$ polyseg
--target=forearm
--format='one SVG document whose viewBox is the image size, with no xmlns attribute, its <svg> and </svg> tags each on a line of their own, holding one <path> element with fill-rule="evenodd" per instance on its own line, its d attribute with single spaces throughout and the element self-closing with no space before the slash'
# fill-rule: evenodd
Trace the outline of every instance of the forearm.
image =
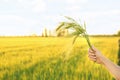
<svg viewBox="0 0 120 80">
<path fill-rule="evenodd" d="M 116 80 L 120 80 L 120 67 L 116 65 L 108 59 L 103 56 L 101 57 L 102 63 L 108 70 L 111 74 L 113 74 L 116 79 Z"/>
</svg>

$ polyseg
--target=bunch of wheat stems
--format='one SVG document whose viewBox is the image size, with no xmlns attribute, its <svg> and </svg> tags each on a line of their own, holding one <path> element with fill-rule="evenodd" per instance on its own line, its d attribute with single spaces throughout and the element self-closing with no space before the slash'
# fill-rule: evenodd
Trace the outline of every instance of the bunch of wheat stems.
<svg viewBox="0 0 120 80">
<path fill-rule="evenodd" d="M 59 26 L 57 27 L 56 31 L 59 31 L 67 29 L 71 29 L 73 32 L 70 34 L 73 36 L 75 36 L 73 40 L 73 45 L 75 43 L 76 39 L 80 36 L 84 37 L 85 38 L 87 42 L 89 47 L 92 49 L 92 48 L 89 38 L 89 34 L 88 36 L 86 29 L 86 25 L 84 21 L 84 25 L 78 23 L 77 21 L 70 17 L 66 16 L 64 17 L 69 20 L 67 21 L 69 22 L 61 22 Z"/>
</svg>

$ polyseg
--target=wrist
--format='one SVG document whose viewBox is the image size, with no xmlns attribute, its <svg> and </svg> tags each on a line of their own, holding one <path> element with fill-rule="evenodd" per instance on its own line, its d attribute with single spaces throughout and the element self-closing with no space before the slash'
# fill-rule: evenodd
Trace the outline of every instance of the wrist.
<svg viewBox="0 0 120 80">
<path fill-rule="evenodd" d="M 100 58 L 101 63 L 100 64 L 104 65 L 106 63 L 104 62 L 106 58 L 102 55 Z"/>
</svg>

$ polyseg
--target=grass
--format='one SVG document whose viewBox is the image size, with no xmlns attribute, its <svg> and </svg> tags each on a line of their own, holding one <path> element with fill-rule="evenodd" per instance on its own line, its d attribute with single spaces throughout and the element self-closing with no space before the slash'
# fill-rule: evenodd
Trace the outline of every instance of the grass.
<svg viewBox="0 0 120 80">
<path fill-rule="evenodd" d="M 108 72 L 104 67 L 98 64 L 96 64 L 90 61 L 88 58 L 87 50 L 88 50 L 87 44 L 85 43 L 83 38 L 78 38 L 75 43 L 70 55 L 68 60 L 64 62 L 64 58 L 63 54 L 67 54 L 62 52 L 70 48 L 68 44 L 70 44 L 72 40 L 71 38 L 55 38 L 57 37 L 51 38 L 53 37 L 44 38 L 38 37 L 30 38 L 22 37 L 24 38 L 19 38 L 15 37 L 17 38 L 0 38 L 0 62 L 0 80 L 113 80 L 112 76 Z M 116 63 L 117 61 L 118 41 L 119 38 L 117 37 L 90 37 L 91 41 L 97 48 L 101 50 L 103 54 L 114 62 Z"/>
</svg>

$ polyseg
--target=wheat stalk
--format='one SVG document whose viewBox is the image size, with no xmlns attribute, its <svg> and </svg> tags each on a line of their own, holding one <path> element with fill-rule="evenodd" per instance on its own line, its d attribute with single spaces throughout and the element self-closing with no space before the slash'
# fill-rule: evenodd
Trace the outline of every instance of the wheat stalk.
<svg viewBox="0 0 120 80">
<path fill-rule="evenodd" d="M 66 16 L 64 17 L 70 21 L 66 22 L 61 22 L 59 26 L 57 27 L 56 31 L 65 30 L 66 29 L 70 29 L 74 31 L 70 34 L 73 36 L 75 36 L 73 40 L 73 45 L 75 43 L 76 39 L 80 36 L 84 37 L 85 38 L 87 42 L 89 47 L 92 49 L 92 48 L 89 38 L 89 34 L 88 36 L 86 29 L 86 25 L 84 21 L 84 25 L 78 23 L 77 21 L 70 17 Z"/>
</svg>

